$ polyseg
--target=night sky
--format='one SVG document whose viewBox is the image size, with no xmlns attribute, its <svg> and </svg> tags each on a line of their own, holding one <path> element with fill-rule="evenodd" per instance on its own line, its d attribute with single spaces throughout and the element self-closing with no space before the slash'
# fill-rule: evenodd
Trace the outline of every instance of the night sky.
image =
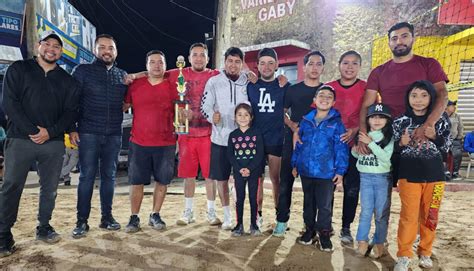
<svg viewBox="0 0 474 271">
<path fill-rule="evenodd" d="M 162 50 L 166 55 L 168 69 L 175 67 L 176 57 L 180 54 L 185 56 L 187 60 L 189 46 L 195 42 L 205 42 L 205 33 L 213 33 L 217 12 L 217 0 L 85 0 L 68 0 L 97 28 L 97 34 L 106 33 L 111 34 L 117 40 L 118 54 L 117 62 L 119 67 L 129 72 L 135 72 L 145 70 L 145 58 L 148 51 L 155 49 Z M 209 53 L 212 57 L 212 46 Z M 212 41 L 207 44 L 212 45 Z"/>
</svg>

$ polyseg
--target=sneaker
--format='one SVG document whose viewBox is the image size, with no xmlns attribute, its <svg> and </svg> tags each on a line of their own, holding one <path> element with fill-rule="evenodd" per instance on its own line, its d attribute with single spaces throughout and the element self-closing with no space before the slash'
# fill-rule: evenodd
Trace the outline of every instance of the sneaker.
<svg viewBox="0 0 474 271">
<path fill-rule="evenodd" d="M 276 237 L 283 237 L 287 229 L 287 223 L 285 222 L 277 222 L 277 223 L 273 231 L 272 235 Z"/>
<path fill-rule="evenodd" d="M 149 226 L 156 230 L 162 230 L 166 229 L 166 224 L 161 218 L 159 213 L 151 213 L 149 219 Z"/>
<path fill-rule="evenodd" d="M 368 242 L 363 241 L 359 241 L 358 244 L 357 252 L 357 256 L 361 257 L 365 257 L 367 253 L 369 245 Z"/>
<path fill-rule="evenodd" d="M 385 243 L 383 244 L 379 244 L 373 245 L 372 252 L 371 250 L 370 256 L 371 258 L 378 259 L 384 256 L 386 252 L 386 250 Z"/>
<path fill-rule="evenodd" d="M 228 220 L 227 222 L 225 219 L 221 226 L 221 229 L 224 230 L 232 230 L 232 220 Z"/>
<path fill-rule="evenodd" d="M 73 229 L 72 233 L 72 237 L 76 239 L 78 239 L 86 236 L 87 232 L 89 231 L 89 227 L 87 223 L 87 221 L 78 220 L 76 223 L 76 228 Z"/>
<path fill-rule="evenodd" d="M 191 209 L 185 209 L 183 212 L 182 216 L 181 218 L 177 220 L 177 225 L 187 225 L 191 223 L 195 222 L 193 212 Z"/>
<path fill-rule="evenodd" d="M 36 231 L 36 240 L 44 241 L 44 242 L 52 244 L 53 243 L 57 243 L 61 238 L 59 234 L 55 231 L 53 227 L 48 224 L 47 225 L 41 226 L 37 226 Z"/>
<path fill-rule="evenodd" d="M 140 224 L 140 220 L 138 216 L 136 215 L 131 215 L 129 221 L 127 225 L 126 224 L 125 232 L 129 233 L 133 233 L 137 232 L 141 230 Z"/>
<path fill-rule="evenodd" d="M 452 178 L 454 181 L 458 181 L 464 179 L 458 174 L 460 173 L 457 172 L 453 173 Z"/>
<path fill-rule="evenodd" d="M 410 258 L 406 257 L 398 257 L 398 259 L 394 268 L 394 271 L 407 271 L 409 270 L 410 262 Z"/>
<path fill-rule="evenodd" d="M 339 235 L 341 243 L 343 243 L 345 245 L 352 245 L 353 243 L 353 238 L 351 234 L 351 232 L 349 228 L 342 228 Z"/>
<path fill-rule="evenodd" d="M 207 219 L 210 225 L 213 226 L 222 224 L 222 223 L 219 218 L 218 219 L 215 210 L 216 209 L 211 208 L 212 209 L 208 209 L 207 215 Z"/>
<path fill-rule="evenodd" d="M 315 235 L 316 234 L 314 230 L 312 230 L 306 229 L 306 230 L 303 234 L 303 235 L 298 238 L 298 243 L 302 244 L 303 245 L 311 245 L 313 243 L 313 239 Z"/>
<path fill-rule="evenodd" d="M 232 228 L 232 236 L 235 237 L 239 237 L 245 234 L 244 229 L 242 224 L 237 224 L 234 228 L 233 230 Z"/>
<path fill-rule="evenodd" d="M 251 225 L 250 228 L 250 235 L 253 236 L 261 236 L 262 234 L 259 228 L 257 228 L 259 227 L 255 225 Z"/>
<path fill-rule="evenodd" d="M 257 223 L 258 228 L 262 228 L 263 224 L 263 217 L 262 215 L 258 213 L 257 216 L 256 221 L 256 225 Z"/>
<path fill-rule="evenodd" d="M 121 227 L 121 225 L 114 219 L 112 215 L 108 216 L 104 216 L 101 218 L 101 222 L 99 226 L 99 228 L 105 229 L 111 231 L 115 231 L 120 229 Z"/>
<path fill-rule="evenodd" d="M 445 175 L 447 181 L 451 180 L 452 176 L 450 172 L 448 170 L 447 172 L 446 170 Z"/>
<path fill-rule="evenodd" d="M 69 179 L 68 181 L 64 181 L 64 185 L 67 186 L 71 186 L 71 182 Z"/>
<path fill-rule="evenodd" d="M 319 236 L 320 250 L 326 252 L 332 252 L 334 249 L 332 243 L 330 239 L 330 237 L 329 233 L 325 233 L 327 234 L 320 234 Z"/>
<path fill-rule="evenodd" d="M 15 251 L 16 250 L 15 243 L 13 237 L 11 233 L 9 233 L 7 237 L 6 235 L 0 242 L 0 258 L 12 255 Z"/>
<path fill-rule="evenodd" d="M 429 269 L 433 268 L 433 264 L 432 260 L 430 256 L 425 256 L 421 255 L 419 259 L 419 267 Z"/>
</svg>

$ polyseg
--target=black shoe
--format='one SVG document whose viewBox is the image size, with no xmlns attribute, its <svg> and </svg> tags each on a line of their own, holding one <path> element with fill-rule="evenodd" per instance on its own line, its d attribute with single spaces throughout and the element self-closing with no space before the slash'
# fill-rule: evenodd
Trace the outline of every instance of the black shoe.
<svg viewBox="0 0 474 271">
<path fill-rule="evenodd" d="M 67 186 L 71 186 L 71 182 L 69 179 L 68 181 L 64 181 L 64 185 Z"/>
<path fill-rule="evenodd" d="M 332 243 L 330 239 L 330 237 L 329 233 L 322 233 L 319 235 L 320 249 L 321 251 L 330 252 L 332 252 L 334 249 Z"/>
<path fill-rule="evenodd" d="M 108 216 L 106 216 L 102 217 L 101 222 L 99 226 L 99 228 L 106 229 L 111 231 L 115 231 L 120 229 L 121 227 L 119 223 L 114 219 L 112 215 Z"/>
<path fill-rule="evenodd" d="M 0 239 L 0 258 L 4 257 L 9 256 L 14 253 L 16 249 L 15 244 L 13 237 L 11 233 L 8 233 L 8 234 Z"/>
<path fill-rule="evenodd" d="M 161 218 L 159 214 L 160 213 L 151 213 L 149 219 L 149 223 L 148 223 L 153 229 L 158 230 L 162 230 L 166 229 L 166 224 Z"/>
<path fill-rule="evenodd" d="M 353 238 L 351 234 L 350 228 L 342 228 L 340 232 L 340 236 L 341 243 L 345 244 L 346 245 L 352 245 L 353 243 Z"/>
<path fill-rule="evenodd" d="M 315 237 L 316 233 L 314 230 L 306 229 L 306 230 L 303 234 L 303 235 L 298 238 L 298 243 L 305 245 L 311 245 L 313 242 L 313 238 Z"/>
<path fill-rule="evenodd" d="M 134 215 L 130 216 L 129 222 L 126 227 L 125 230 L 125 232 L 130 233 L 134 233 L 140 231 L 140 220 L 138 216 L 137 215 Z"/>
<path fill-rule="evenodd" d="M 53 227 L 48 224 L 48 225 L 41 226 L 37 226 L 36 231 L 36 240 L 44 241 L 44 242 L 52 244 L 58 242 L 61 238 L 59 234 L 57 233 L 56 232 Z"/>
<path fill-rule="evenodd" d="M 79 173 L 80 172 L 78 168 L 74 168 L 76 169 L 71 170 L 71 173 Z"/>
<path fill-rule="evenodd" d="M 237 237 L 241 236 L 245 234 L 243 224 L 237 224 L 231 232 L 232 232 L 232 236 Z"/>
<path fill-rule="evenodd" d="M 78 222 L 77 220 L 76 227 L 72 232 L 72 237 L 76 239 L 80 238 L 85 237 L 88 231 L 89 231 L 89 227 L 86 221 L 79 220 Z"/>
</svg>

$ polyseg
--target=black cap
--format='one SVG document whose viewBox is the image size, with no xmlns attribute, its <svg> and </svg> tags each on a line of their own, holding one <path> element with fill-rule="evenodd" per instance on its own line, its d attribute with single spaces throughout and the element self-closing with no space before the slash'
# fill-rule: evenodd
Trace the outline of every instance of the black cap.
<svg viewBox="0 0 474 271">
<path fill-rule="evenodd" d="M 53 38 L 57 40 L 62 47 L 63 45 L 63 43 L 61 37 L 53 30 L 45 30 L 47 31 L 43 31 L 40 35 L 40 41 L 44 41 L 50 38 Z"/>
<path fill-rule="evenodd" d="M 447 106 L 451 106 L 452 105 L 456 106 L 457 102 L 457 101 L 448 100 Z"/>
<path fill-rule="evenodd" d="M 368 109 L 367 117 L 369 117 L 375 115 L 383 115 L 388 117 L 391 118 L 391 116 L 390 109 L 385 105 L 381 103 L 377 103 L 370 106 Z"/>
<path fill-rule="evenodd" d="M 276 51 L 272 48 L 264 48 L 259 51 L 257 59 L 259 60 L 260 58 L 264 56 L 268 56 L 274 58 L 276 60 L 278 59 Z"/>
</svg>

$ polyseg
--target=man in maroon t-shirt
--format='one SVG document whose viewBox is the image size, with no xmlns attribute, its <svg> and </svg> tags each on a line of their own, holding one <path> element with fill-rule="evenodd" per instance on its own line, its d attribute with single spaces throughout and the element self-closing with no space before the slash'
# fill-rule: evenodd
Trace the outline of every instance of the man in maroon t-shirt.
<svg viewBox="0 0 474 271">
<path fill-rule="evenodd" d="M 367 108 L 376 102 L 379 93 L 383 103 L 389 107 L 393 118 L 396 118 L 405 112 L 405 98 L 409 85 L 418 80 L 427 80 L 433 83 L 436 89 L 436 102 L 433 110 L 424 125 L 414 130 L 412 136 L 415 141 L 422 143 L 428 140 L 425 135 L 425 129 L 434 125 L 444 111 L 447 103 L 447 95 L 446 83 L 449 81 L 439 62 L 432 58 L 428 58 L 413 54 L 412 49 L 415 39 L 413 25 L 406 22 L 402 22 L 394 25 L 388 30 L 389 46 L 393 55 L 392 59 L 374 69 L 370 74 L 367 83 L 367 87 L 360 113 L 360 133 L 367 133 L 366 128 L 366 122 Z M 398 160 L 392 158 L 392 173 L 393 181 L 396 182 L 398 177 L 397 171 Z M 359 143 L 357 148 L 360 153 L 368 153 L 367 145 Z"/>
<path fill-rule="evenodd" d="M 125 99 L 124 111 L 133 106 L 133 121 L 129 149 L 129 166 L 128 173 L 130 186 L 131 214 L 129 222 L 126 228 L 126 232 L 132 233 L 140 230 L 140 220 L 138 216 L 144 193 L 144 185 L 150 184 L 150 176 L 154 176 L 155 186 L 153 200 L 153 210 L 149 218 L 149 225 L 156 230 L 164 229 L 166 225 L 159 215 L 167 190 L 167 186 L 174 177 L 176 142 L 173 123 L 174 113 L 174 102 L 177 98 L 177 93 L 168 80 L 164 78 L 166 67 L 166 61 L 163 52 L 156 50 L 152 50 L 147 54 L 146 65 L 148 76 L 135 80 L 130 86 Z"/>
</svg>

